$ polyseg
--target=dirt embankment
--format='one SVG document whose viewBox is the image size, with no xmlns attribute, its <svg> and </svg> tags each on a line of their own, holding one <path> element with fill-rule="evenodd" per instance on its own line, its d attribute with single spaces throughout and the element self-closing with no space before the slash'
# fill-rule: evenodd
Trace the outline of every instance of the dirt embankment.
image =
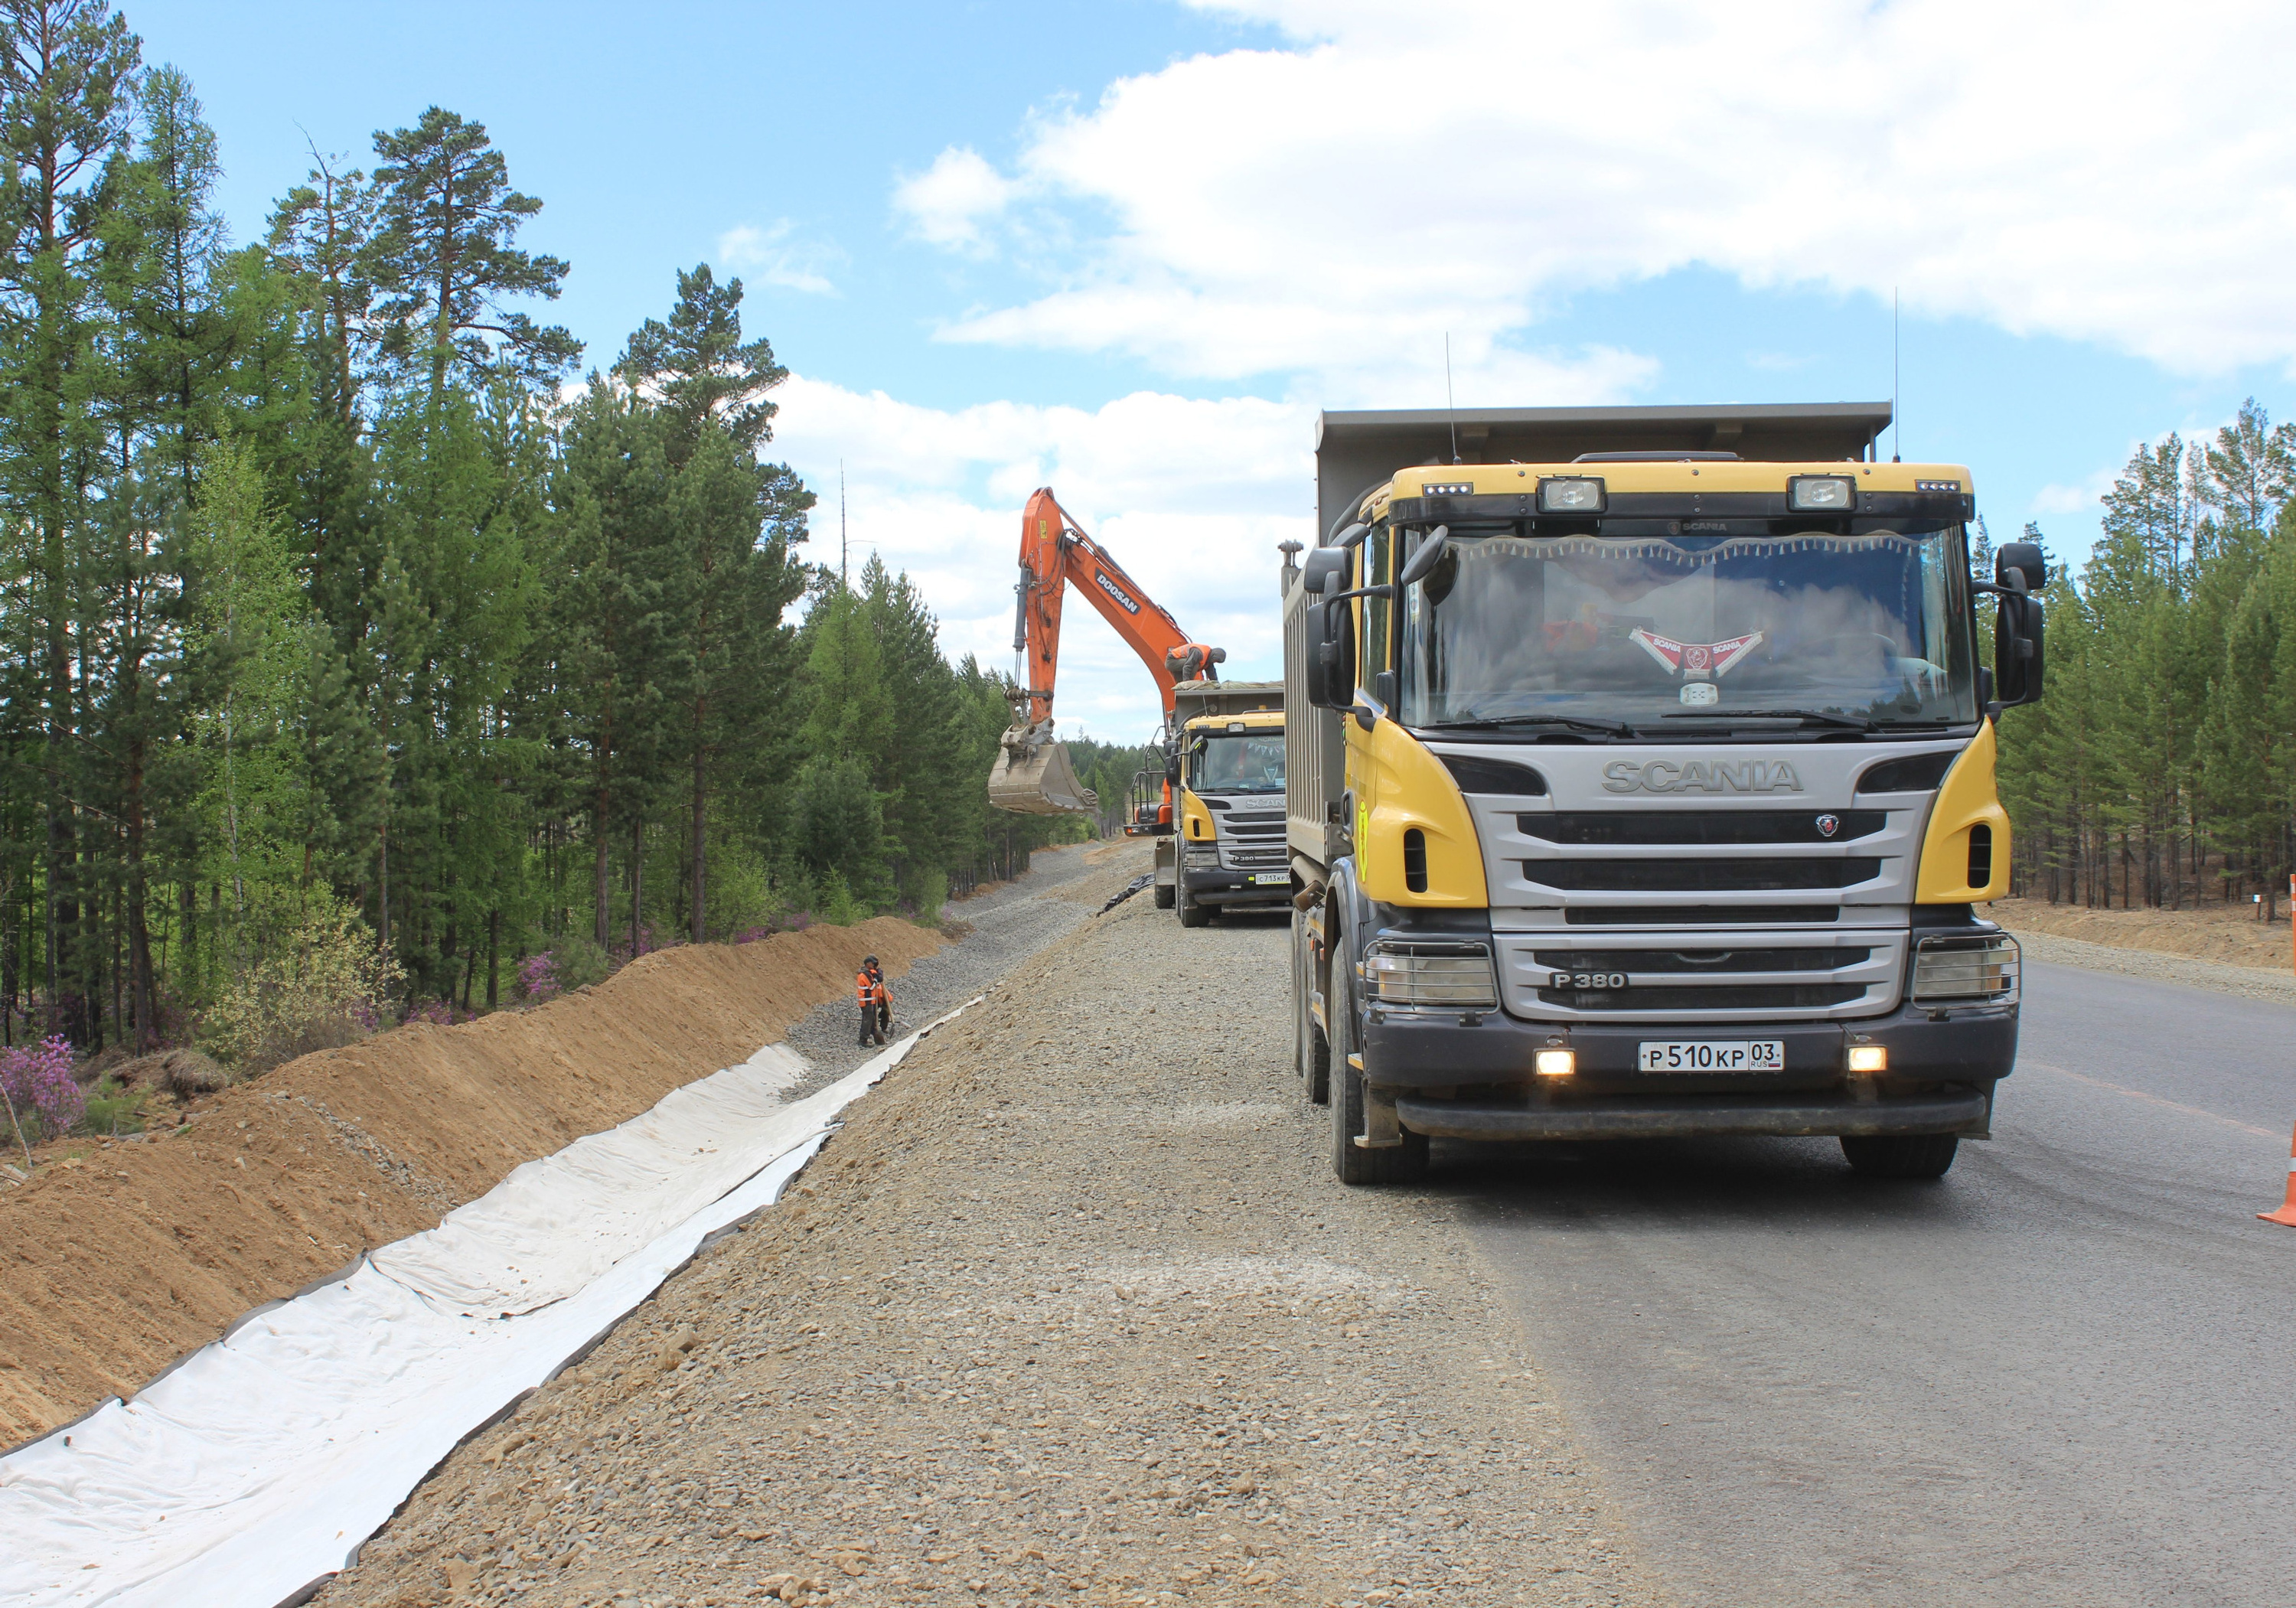
<svg viewBox="0 0 2296 1608">
<path fill-rule="evenodd" d="M 2268 924 L 2257 922 L 2253 906 L 2207 906 L 2195 909 L 2096 909 L 2028 898 L 1996 900 L 1985 913 L 2013 932 L 2034 932 L 2089 943 L 2179 956 L 2286 973 L 2292 970 L 2292 935 L 2286 919 Z"/>
<path fill-rule="evenodd" d="M 859 1106 L 788 1199 L 678 1275 L 587 1358 L 451 1456 L 319 1600 L 320 1608 L 428 1608 L 495 1601 L 542 1608 L 694 1608 L 754 1602 L 850 1608 L 1036 1602 L 1278 1608 L 1432 1603 L 1637 1608 L 1660 1600 L 1452 1210 L 1429 1191 L 1347 1191 L 1330 1177 L 1328 1120 L 1291 1071 L 1285 928 L 1270 920 L 1190 931 L 1138 897 L 1065 934 L 911 1057 Z M 1148 863 L 1144 844 L 1068 886 L 1095 907 Z"/>
<path fill-rule="evenodd" d="M 110 1394 L 129 1394 L 178 1355 L 211 1340 L 249 1308 L 290 1293 L 373 1247 L 434 1226 L 445 1211 L 485 1192 L 515 1166 L 640 1113 L 677 1086 L 744 1059 L 821 1002 L 844 997 L 863 954 L 876 953 L 894 977 L 941 944 L 937 933 L 891 917 L 846 928 L 819 927 L 747 945 L 678 948 L 642 957 L 601 985 L 530 1011 L 500 1013 L 450 1029 L 420 1023 L 290 1062 L 257 1081 L 197 1103 L 187 1127 L 137 1143 L 86 1142 L 84 1160 L 57 1162 L 0 1199 L 0 1446 L 66 1423 Z"/>
</svg>

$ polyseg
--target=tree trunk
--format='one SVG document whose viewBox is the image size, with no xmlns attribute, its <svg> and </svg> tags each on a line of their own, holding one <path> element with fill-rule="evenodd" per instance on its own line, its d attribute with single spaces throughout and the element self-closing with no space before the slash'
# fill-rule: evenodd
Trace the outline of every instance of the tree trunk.
<svg viewBox="0 0 2296 1608">
<path fill-rule="evenodd" d="M 498 1007 L 498 970 L 500 928 L 500 911 L 496 909 L 488 913 L 488 963 L 486 1001 L 488 1009 L 490 1013 Z"/>
<path fill-rule="evenodd" d="M 594 835 L 594 939 L 601 949 L 606 948 L 611 939 L 610 908 L 610 854 L 608 835 L 609 801 L 607 793 L 602 788 L 596 797 L 596 823 Z"/>
<path fill-rule="evenodd" d="M 630 857 L 630 958 L 634 960 L 639 956 L 643 899 L 643 818 L 633 821 Z"/>
<path fill-rule="evenodd" d="M 702 714 L 700 703 L 696 707 L 696 739 L 693 763 L 692 830 L 692 892 L 690 933 L 692 941 L 698 944 L 706 941 L 706 755 L 699 735 Z"/>
</svg>

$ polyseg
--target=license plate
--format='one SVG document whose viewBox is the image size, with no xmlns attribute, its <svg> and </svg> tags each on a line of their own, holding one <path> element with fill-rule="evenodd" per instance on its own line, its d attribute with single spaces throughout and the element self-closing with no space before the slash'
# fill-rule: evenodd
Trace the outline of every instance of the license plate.
<svg viewBox="0 0 2296 1608">
<path fill-rule="evenodd" d="M 1645 1072 L 1718 1072 L 1776 1071 L 1784 1070 L 1784 1043 L 1776 1040 L 1754 1041 L 1642 1041 L 1638 1046 L 1639 1070 Z"/>
<path fill-rule="evenodd" d="M 1255 885 L 1287 884 L 1292 880 L 1290 872 L 1254 874 L 1250 880 Z"/>
</svg>

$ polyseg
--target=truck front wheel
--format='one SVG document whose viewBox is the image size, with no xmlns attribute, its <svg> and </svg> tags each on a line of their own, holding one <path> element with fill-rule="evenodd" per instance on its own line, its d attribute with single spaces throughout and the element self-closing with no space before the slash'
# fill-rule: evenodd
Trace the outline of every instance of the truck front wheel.
<svg viewBox="0 0 2296 1608">
<path fill-rule="evenodd" d="M 1183 927 L 1200 928 L 1210 924 L 1212 914 L 1211 907 L 1193 899 L 1185 886 L 1184 878 L 1176 890 L 1177 915 Z"/>
<path fill-rule="evenodd" d="M 1362 1043 L 1350 969 L 1343 958 L 1353 948 L 1344 944 L 1332 966 L 1334 998 L 1327 998 L 1327 1010 L 1338 1032 L 1329 1057 L 1329 1087 L 1335 1172 L 1341 1182 L 1352 1185 L 1411 1184 L 1423 1180 L 1430 1166 L 1430 1142 L 1424 1135 L 1404 1129 L 1398 1144 L 1373 1148 L 1359 1146 L 1354 1141 L 1366 1131 L 1366 1083 L 1352 1062 Z"/>
<path fill-rule="evenodd" d="M 1154 888 L 1154 907 L 1160 909 L 1172 909 L 1176 905 L 1176 888 L 1169 884 L 1160 884 Z"/>
<path fill-rule="evenodd" d="M 1930 1179 L 1942 1177 L 1952 1166 L 1957 1152 L 1957 1136 L 1950 1135 L 1917 1135 L 1843 1136 L 1839 1141 L 1851 1169 L 1861 1176 L 1900 1179 Z"/>
</svg>

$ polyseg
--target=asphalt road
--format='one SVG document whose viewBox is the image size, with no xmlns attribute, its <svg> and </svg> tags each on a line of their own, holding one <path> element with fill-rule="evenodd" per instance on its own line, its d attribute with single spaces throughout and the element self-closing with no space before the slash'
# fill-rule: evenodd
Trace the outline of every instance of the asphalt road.
<svg viewBox="0 0 2296 1608">
<path fill-rule="evenodd" d="M 1947 1179 L 1924 1185 L 1853 1179 L 1832 1140 L 1439 1148 L 1439 1187 L 1462 1209 L 1625 1513 L 1644 1560 L 1690 1604 L 2282 1604 L 2296 1574 L 2296 1233 L 2254 1218 L 2280 1202 L 2296 1100 L 2296 1009 L 2070 967 L 2029 964 L 2019 1068 L 2001 1093 L 1991 1144 L 1966 1144 Z"/>
</svg>

